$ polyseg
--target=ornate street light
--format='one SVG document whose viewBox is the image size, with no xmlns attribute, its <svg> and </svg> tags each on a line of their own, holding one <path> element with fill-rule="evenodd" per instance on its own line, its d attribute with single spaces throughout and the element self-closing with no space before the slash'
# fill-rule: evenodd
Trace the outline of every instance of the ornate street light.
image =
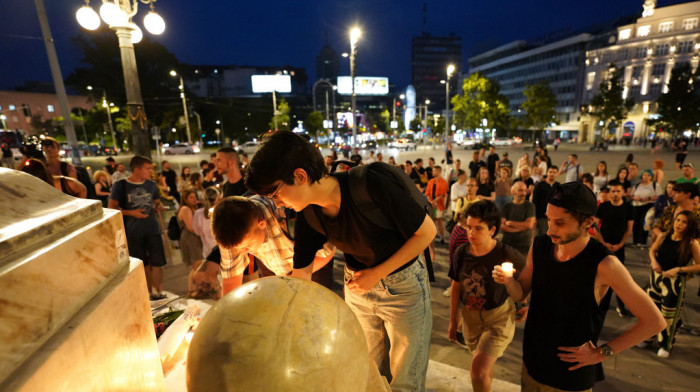
<svg viewBox="0 0 700 392">
<path fill-rule="evenodd" d="M 146 30 L 152 34 L 157 35 L 162 34 L 166 28 L 162 17 L 155 12 L 154 3 L 158 0 L 103 0 L 99 10 L 99 17 L 89 4 L 89 0 L 85 0 L 85 5 L 78 9 L 76 13 L 76 18 L 81 26 L 89 30 L 96 30 L 100 24 L 100 17 L 116 34 L 119 41 L 126 93 L 128 113 L 131 125 L 131 133 L 133 138 L 134 152 L 139 155 L 150 157 L 150 141 L 147 129 L 147 121 L 140 89 L 133 44 L 141 41 L 143 34 L 141 30 L 131 19 L 137 14 L 139 2 L 150 6 L 150 10 L 142 22 Z"/>
<path fill-rule="evenodd" d="M 450 79 L 456 67 L 452 64 L 447 65 L 446 91 L 446 99 L 445 122 L 445 136 L 446 138 L 450 131 L 449 124 L 450 105 L 449 96 L 449 89 Z"/>
</svg>

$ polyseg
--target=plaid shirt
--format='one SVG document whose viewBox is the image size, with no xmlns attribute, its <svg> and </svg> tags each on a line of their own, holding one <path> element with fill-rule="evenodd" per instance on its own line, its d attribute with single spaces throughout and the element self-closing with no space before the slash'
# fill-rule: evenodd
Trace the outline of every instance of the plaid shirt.
<svg viewBox="0 0 700 392">
<path fill-rule="evenodd" d="M 278 209 L 272 201 L 264 197 L 256 195 L 248 198 L 260 207 L 266 221 L 266 238 L 263 244 L 254 252 L 250 253 L 264 263 L 266 267 L 278 276 L 288 275 L 293 269 L 294 242 L 285 235 L 280 222 L 283 218 L 279 217 Z M 250 261 L 247 253 L 238 253 L 233 249 L 220 247 L 221 257 L 221 272 L 223 278 L 229 278 L 242 274 Z M 335 252 L 335 247 L 328 243 L 316 255 L 322 257 Z"/>
</svg>

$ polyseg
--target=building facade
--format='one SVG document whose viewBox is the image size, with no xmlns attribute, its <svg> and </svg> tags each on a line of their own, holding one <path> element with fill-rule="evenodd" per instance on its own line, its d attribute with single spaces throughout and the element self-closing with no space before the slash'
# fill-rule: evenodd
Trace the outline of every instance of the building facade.
<svg viewBox="0 0 700 392">
<path fill-rule="evenodd" d="M 607 130 L 602 130 L 597 118 L 585 115 L 581 117 L 580 128 L 582 141 L 593 141 L 598 139 L 647 138 L 652 133 L 645 120 L 656 115 L 656 102 L 660 95 L 667 92 L 667 86 L 673 67 L 687 62 L 693 70 L 697 69 L 700 56 L 700 1 L 690 2 L 671 6 L 656 8 L 655 1 L 646 0 L 644 4 L 644 11 L 641 17 L 629 24 L 622 25 L 608 35 L 600 37 L 586 52 L 586 70 L 583 82 L 585 89 L 585 102 L 589 102 L 597 92 L 599 84 L 609 76 L 612 63 L 618 69 L 624 69 L 623 84 L 624 88 L 623 97 L 633 99 L 635 104 L 624 123 L 614 126 Z"/>
<path fill-rule="evenodd" d="M 0 91 L 0 114 L 5 116 L 4 125 L 0 120 L 0 124 L 4 129 L 13 130 L 19 130 L 27 134 L 33 134 L 32 123 L 33 118 L 42 121 L 64 116 L 59 107 L 58 98 L 55 94 L 47 93 L 26 92 L 14 91 Z M 68 95 L 68 103 L 70 109 L 79 108 L 86 111 L 90 110 L 94 106 L 94 102 L 90 101 L 88 97 L 82 96 Z"/>
<path fill-rule="evenodd" d="M 200 65 L 190 65 L 183 78 L 188 94 L 193 94 L 202 98 L 220 98 L 255 97 L 261 95 L 253 93 L 252 88 L 251 75 L 265 75 L 286 74 L 291 75 L 292 91 L 289 95 L 293 96 L 306 94 L 308 77 L 304 68 L 297 68 L 289 66 L 274 67 L 270 66 L 242 66 L 232 65 L 222 66 Z"/>
<path fill-rule="evenodd" d="M 459 92 L 461 87 L 456 82 L 461 72 L 462 44 L 462 39 L 452 33 L 445 37 L 435 37 L 425 33 L 412 39 L 412 84 L 415 89 L 417 102 L 423 103 L 426 99 L 430 100 L 430 110 L 441 111 L 445 109 L 445 84 L 440 83 L 447 78 L 447 67 L 451 64 L 456 66 L 450 82 L 450 96 Z"/>
</svg>

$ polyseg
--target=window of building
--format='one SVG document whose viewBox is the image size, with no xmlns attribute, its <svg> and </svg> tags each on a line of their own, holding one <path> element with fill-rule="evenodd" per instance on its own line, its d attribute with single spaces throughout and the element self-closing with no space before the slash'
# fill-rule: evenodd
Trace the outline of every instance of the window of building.
<svg viewBox="0 0 700 392">
<path fill-rule="evenodd" d="M 654 52 L 654 56 L 659 56 L 668 55 L 669 51 L 669 44 L 667 43 L 663 43 L 665 44 L 656 45 Z"/>
<path fill-rule="evenodd" d="M 666 63 L 658 63 L 653 65 L 652 72 L 652 76 L 657 77 L 663 76 L 665 72 L 666 67 Z"/>
<path fill-rule="evenodd" d="M 641 86 L 637 85 L 634 85 L 630 87 L 629 93 L 629 97 L 634 98 L 639 97 L 640 95 L 641 90 Z"/>
<path fill-rule="evenodd" d="M 604 52 L 602 56 L 602 61 L 604 64 L 608 64 L 611 60 L 611 53 L 609 52 Z"/>
<path fill-rule="evenodd" d="M 647 54 L 647 47 L 645 46 L 643 47 L 639 47 L 636 49 L 636 53 L 635 58 L 645 58 Z"/>
<path fill-rule="evenodd" d="M 11 104 L 9 105 L 8 106 L 8 110 L 14 110 L 16 109 L 15 105 Z"/>
<path fill-rule="evenodd" d="M 637 37 L 643 37 L 648 36 L 651 30 L 651 25 L 644 25 L 646 26 L 641 26 L 637 28 Z"/>
<path fill-rule="evenodd" d="M 661 92 L 663 85 L 663 83 L 655 83 L 651 84 L 649 92 L 653 95 L 659 95 Z"/>
<path fill-rule="evenodd" d="M 22 104 L 22 110 L 25 117 L 31 117 L 31 111 L 30 106 L 26 104 Z"/>
<path fill-rule="evenodd" d="M 627 49 L 624 49 L 620 50 L 618 57 L 619 60 L 627 60 L 628 58 L 628 51 Z"/>
<path fill-rule="evenodd" d="M 683 41 L 678 44 L 677 53 L 690 53 L 693 49 L 693 41 Z"/>
<path fill-rule="evenodd" d="M 52 114 L 55 110 L 54 111 L 54 106 L 52 105 L 47 105 L 47 109 L 49 113 L 50 111 Z"/>
<path fill-rule="evenodd" d="M 667 22 L 663 22 L 659 24 L 659 33 L 664 33 L 672 31 L 673 27 L 673 22 L 671 21 Z"/>
<path fill-rule="evenodd" d="M 698 18 L 687 18 L 689 19 L 684 19 L 682 23 L 682 29 L 685 30 L 692 30 L 697 28 L 698 26 Z"/>
<path fill-rule="evenodd" d="M 620 30 L 619 35 L 619 40 L 626 40 L 630 38 L 631 36 L 631 29 L 627 28 L 629 29 L 626 29 Z"/>
<path fill-rule="evenodd" d="M 634 66 L 632 70 L 632 78 L 640 78 L 643 70 L 643 66 Z"/>
</svg>

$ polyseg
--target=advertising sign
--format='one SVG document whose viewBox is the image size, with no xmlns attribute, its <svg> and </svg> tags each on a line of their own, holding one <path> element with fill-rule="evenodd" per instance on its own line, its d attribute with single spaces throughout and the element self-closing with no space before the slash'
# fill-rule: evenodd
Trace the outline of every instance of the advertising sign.
<svg viewBox="0 0 700 392">
<path fill-rule="evenodd" d="M 389 81 L 387 77 L 373 77 L 355 76 L 355 95 L 385 95 L 389 93 Z M 339 76 L 337 81 L 338 93 L 342 95 L 352 95 L 352 78 L 349 76 Z"/>
<path fill-rule="evenodd" d="M 251 75 L 252 87 L 252 91 L 255 93 L 268 93 L 274 91 L 284 93 L 291 93 L 291 79 L 290 75 Z"/>
</svg>

